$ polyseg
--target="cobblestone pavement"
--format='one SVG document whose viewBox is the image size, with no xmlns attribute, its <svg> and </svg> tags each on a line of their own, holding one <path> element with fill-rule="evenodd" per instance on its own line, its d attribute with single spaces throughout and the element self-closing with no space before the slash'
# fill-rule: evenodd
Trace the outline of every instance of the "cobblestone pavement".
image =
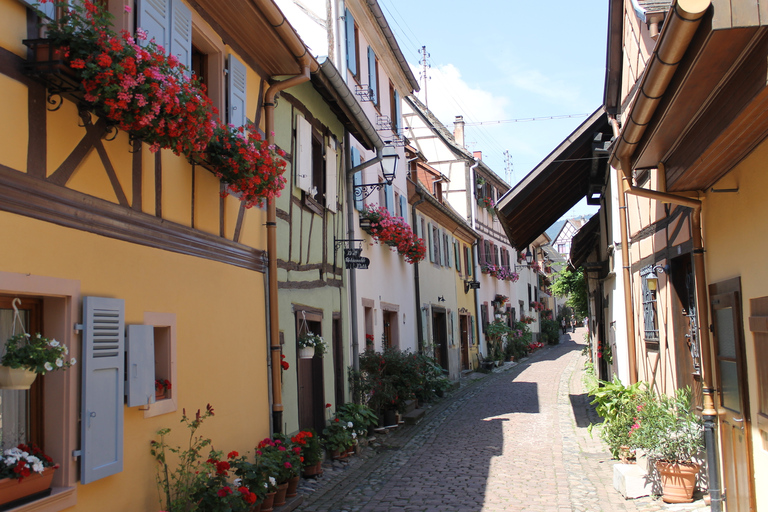
<svg viewBox="0 0 768 512">
<path fill-rule="evenodd" d="M 305 499 L 297 510 L 319 512 L 492 512 L 503 511 L 536 512 L 599 512 L 709 511 L 701 500 L 683 505 L 668 505 L 652 497 L 626 501 L 613 487 L 613 462 L 599 439 L 589 437 L 586 427 L 595 417 L 582 383 L 584 357 L 581 353 L 584 329 L 577 329 L 575 333 L 563 335 L 560 345 L 545 348 L 518 364 L 509 363 L 487 375 L 473 374 L 463 379 L 461 388 L 429 409 L 424 419 L 417 426 L 403 426 L 383 436 L 378 436 L 358 455 L 345 462 L 325 462 L 323 476 L 317 480 L 303 481 L 300 491 Z"/>
</svg>

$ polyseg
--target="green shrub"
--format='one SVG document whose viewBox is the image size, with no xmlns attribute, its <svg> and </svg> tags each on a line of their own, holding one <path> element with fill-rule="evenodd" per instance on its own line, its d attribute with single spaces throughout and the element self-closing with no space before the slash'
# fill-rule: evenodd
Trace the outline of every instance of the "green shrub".
<svg viewBox="0 0 768 512">
<path fill-rule="evenodd" d="M 558 322 L 554 320 L 545 319 L 541 321 L 541 330 L 543 341 L 551 345 L 559 344 L 560 334 L 560 328 Z"/>
<path fill-rule="evenodd" d="M 640 402 L 641 389 L 642 383 L 639 382 L 626 387 L 615 375 L 612 382 L 599 381 L 597 386 L 589 391 L 589 396 L 595 397 L 591 404 L 596 406 L 596 412 L 603 418 L 603 422 L 599 425 L 599 436 L 606 442 L 613 457 L 618 458 L 621 446 L 631 446 L 630 437 L 631 430 L 636 421 L 637 415 L 637 407 Z M 588 428 L 590 434 L 595 424 L 591 424 Z"/>
</svg>

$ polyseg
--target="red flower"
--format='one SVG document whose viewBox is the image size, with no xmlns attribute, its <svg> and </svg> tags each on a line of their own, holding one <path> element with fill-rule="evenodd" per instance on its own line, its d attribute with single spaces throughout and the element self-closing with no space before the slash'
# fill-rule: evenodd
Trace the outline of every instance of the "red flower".
<svg viewBox="0 0 768 512">
<path fill-rule="evenodd" d="M 330 408 L 332 405 L 330 403 L 326 403 L 325 407 L 328 408 Z"/>
<path fill-rule="evenodd" d="M 232 491 L 230 487 L 226 486 L 218 490 L 217 495 L 220 497 L 224 497 L 230 494 L 232 494 Z"/>
<path fill-rule="evenodd" d="M 230 453 L 229 451 L 227 458 L 231 459 L 239 456 L 239 453 L 236 451 L 231 451 Z"/>
</svg>

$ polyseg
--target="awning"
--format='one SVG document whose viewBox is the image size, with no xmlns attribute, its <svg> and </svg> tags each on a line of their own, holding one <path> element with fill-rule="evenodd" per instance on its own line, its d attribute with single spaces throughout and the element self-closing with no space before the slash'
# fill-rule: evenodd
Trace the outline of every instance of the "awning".
<svg viewBox="0 0 768 512">
<path fill-rule="evenodd" d="M 607 155 L 605 148 L 611 137 L 611 131 L 605 110 L 601 107 L 597 110 L 521 181 L 501 198 L 496 205 L 498 216 L 511 244 L 519 251 L 524 248 L 588 194 L 597 194 L 597 201 L 605 186 Z"/>
</svg>

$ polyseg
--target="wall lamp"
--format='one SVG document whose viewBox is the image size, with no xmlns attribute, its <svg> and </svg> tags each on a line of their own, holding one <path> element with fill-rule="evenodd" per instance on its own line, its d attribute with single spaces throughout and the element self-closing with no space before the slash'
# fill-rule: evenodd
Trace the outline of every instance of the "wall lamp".
<svg viewBox="0 0 768 512">
<path fill-rule="evenodd" d="M 533 261 L 533 254 L 529 251 L 531 250 L 527 250 L 525 256 L 524 256 L 526 263 L 525 265 L 515 265 L 515 272 L 519 269 L 526 268 L 530 268 L 531 265 Z"/>
<path fill-rule="evenodd" d="M 395 146 L 387 144 L 381 149 L 381 167 L 384 181 L 378 183 L 354 185 L 354 196 L 355 200 L 361 200 L 369 196 L 375 190 L 379 190 L 386 185 L 391 185 L 395 177 L 399 156 Z"/>
<path fill-rule="evenodd" d="M 665 273 L 669 273 L 669 266 L 656 265 L 649 268 L 643 269 L 646 271 L 644 276 L 646 280 L 649 291 L 656 291 L 658 288 L 658 277 L 656 272 Z"/>
</svg>

